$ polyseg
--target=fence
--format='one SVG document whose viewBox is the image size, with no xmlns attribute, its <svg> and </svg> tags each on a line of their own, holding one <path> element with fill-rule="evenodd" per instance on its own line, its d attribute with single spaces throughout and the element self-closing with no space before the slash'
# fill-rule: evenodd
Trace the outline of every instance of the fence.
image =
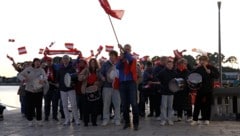
<svg viewBox="0 0 240 136">
<path fill-rule="evenodd" d="M 240 120 L 240 88 L 238 87 L 233 87 L 231 88 L 218 88 L 214 89 L 213 95 L 212 116 L 212 120 Z"/>
</svg>

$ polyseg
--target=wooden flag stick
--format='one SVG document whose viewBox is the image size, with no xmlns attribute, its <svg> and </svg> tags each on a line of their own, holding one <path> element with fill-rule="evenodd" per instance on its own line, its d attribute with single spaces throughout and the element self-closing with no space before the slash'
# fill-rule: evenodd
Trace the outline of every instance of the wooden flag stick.
<svg viewBox="0 0 240 136">
<path fill-rule="evenodd" d="M 117 43 L 120 44 L 118 38 L 113 24 L 111 19 L 110 15 L 108 15 L 109 19 L 110 22 L 115 36 Z"/>
</svg>

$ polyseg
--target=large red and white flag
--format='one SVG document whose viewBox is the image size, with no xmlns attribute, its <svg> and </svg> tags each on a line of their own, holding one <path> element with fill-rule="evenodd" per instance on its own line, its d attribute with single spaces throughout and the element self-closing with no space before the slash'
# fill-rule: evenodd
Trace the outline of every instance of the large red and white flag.
<svg viewBox="0 0 240 136">
<path fill-rule="evenodd" d="M 112 10 L 110 5 L 108 1 L 106 0 L 99 0 L 100 4 L 107 14 L 113 17 L 121 20 L 122 16 L 123 18 L 124 10 Z"/>
<path fill-rule="evenodd" d="M 74 44 L 72 43 L 65 43 L 65 47 L 68 49 L 73 49 Z"/>
<path fill-rule="evenodd" d="M 26 54 L 27 52 L 26 47 L 24 45 L 23 47 L 19 47 L 18 50 L 19 55 Z"/>
<path fill-rule="evenodd" d="M 105 51 L 108 52 L 112 51 L 114 48 L 114 46 L 109 45 L 105 45 Z"/>
<path fill-rule="evenodd" d="M 43 54 L 44 49 L 40 48 L 39 50 L 39 54 Z"/>
</svg>

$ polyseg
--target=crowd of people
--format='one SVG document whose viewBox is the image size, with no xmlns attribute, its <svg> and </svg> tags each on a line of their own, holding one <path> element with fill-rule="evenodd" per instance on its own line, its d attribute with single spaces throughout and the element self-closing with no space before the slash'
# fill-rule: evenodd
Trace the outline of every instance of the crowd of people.
<svg viewBox="0 0 240 136">
<path fill-rule="evenodd" d="M 97 116 L 101 116 L 101 126 L 107 126 L 112 122 L 118 126 L 123 124 L 123 129 L 129 128 L 133 123 L 133 130 L 139 130 L 139 117 L 146 117 L 146 103 L 149 103 L 150 110 L 147 117 L 155 117 L 160 121 L 160 125 L 174 125 L 175 121 L 182 121 L 184 116 L 190 125 L 196 125 L 200 123 L 199 118 L 201 112 L 201 122 L 206 125 L 209 124 L 211 113 L 211 103 L 213 86 L 214 80 L 219 77 L 219 73 L 217 69 L 209 63 L 208 57 L 204 55 L 200 57 L 196 66 L 190 66 L 185 58 L 177 56 L 173 57 L 163 56 L 159 57 L 155 57 L 151 60 L 138 61 L 131 53 L 131 45 L 127 44 L 123 46 L 119 45 L 120 52 L 113 50 L 109 52 L 109 59 L 100 61 L 95 58 L 86 59 L 80 56 L 73 60 L 66 54 L 58 61 L 53 63 L 53 59 L 46 56 L 42 59 L 34 58 L 32 62 L 25 62 L 23 66 L 19 67 L 13 60 L 13 66 L 18 72 L 18 78 L 21 82 L 18 93 L 20 97 L 21 107 L 21 112 L 28 121 L 29 126 L 35 125 L 35 118 L 38 126 L 42 126 L 49 121 L 50 115 L 54 121 L 59 121 L 61 117 L 64 126 L 68 126 L 72 123 L 80 125 L 81 120 L 86 128 L 91 120 L 92 126 L 98 126 Z M 190 87 L 188 77 L 193 73 L 201 75 L 201 81 L 196 88 Z M 174 80 L 179 88 L 172 91 L 170 83 Z M 184 80 L 182 86 L 176 79 Z M 44 121 L 42 121 L 42 113 L 44 113 Z M 175 115 L 177 116 L 177 120 L 172 117 Z M 132 114 L 132 121 L 129 115 Z M 42 104 L 44 98 L 44 108 Z"/>
</svg>

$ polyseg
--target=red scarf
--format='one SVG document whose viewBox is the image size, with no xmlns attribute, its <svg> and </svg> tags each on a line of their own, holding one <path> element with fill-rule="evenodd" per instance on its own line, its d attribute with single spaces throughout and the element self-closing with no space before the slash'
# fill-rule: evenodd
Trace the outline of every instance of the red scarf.
<svg viewBox="0 0 240 136">
<path fill-rule="evenodd" d="M 186 65 L 183 64 L 180 64 L 176 67 L 180 70 L 178 71 L 182 71 L 181 72 L 187 69 Z"/>
<path fill-rule="evenodd" d="M 126 61 L 124 61 L 124 74 L 127 75 L 130 71 L 132 74 L 133 80 L 136 81 L 137 81 L 137 66 L 136 68 L 137 63 L 136 59 L 133 59 L 131 64 L 130 64 Z"/>
<path fill-rule="evenodd" d="M 47 76 L 49 81 L 54 81 L 53 70 L 53 68 L 52 67 L 48 67 L 47 70 Z"/>
<path fill-rule="evenodd" d="M 97 74 L 95 73 L 90 73 L 90 75 L 88 77 L 87 82 L 89 85 L 93 85 L 97 80 Z"/>
</svg>

